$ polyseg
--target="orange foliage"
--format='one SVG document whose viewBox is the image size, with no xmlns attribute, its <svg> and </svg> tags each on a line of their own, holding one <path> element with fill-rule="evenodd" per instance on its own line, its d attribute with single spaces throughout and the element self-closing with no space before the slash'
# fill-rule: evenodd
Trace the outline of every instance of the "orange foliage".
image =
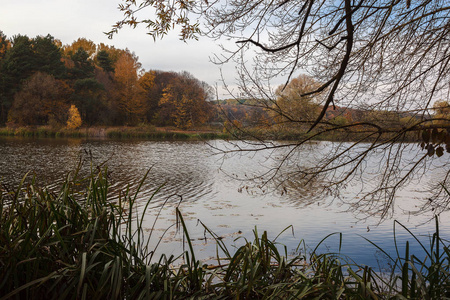
<svg viewBox="0 0 450 300">
<path fill-rule="evenodd" d="M 69 110 L 69 116 L 67 122 L 67 127 L 70 129 L 75 129 L 80 127 L 82 123 L 81 117 L 79 112 L 76 106 L 72 104 Z"/>
<path fill-rule="evenodd" d="M 79 48 L 83 48 L 89 55 L 89 57 L 91 57 L 95 54 L 97 46 L 96 45 L 93 41 L 85 39 L 86 38 L 79 38 L 75 41 L 70 45 L 67 45 L 63 47 L 64 55 L 69 57 L 70 53 L 75 53 Z"/>
<path fill-rule="evenodd" d="M 202 85 L 204 84 L 196 79 L 188 73 L 183 73 L 182 75 L 174 79 L 164 90 L 163 96 L 160 100 L 160 105 L 167 110 L 170 109 L 171 111 L 170 115 L 175 126 L 184 129 L 197 125 L 205 123 L 210 116 L 211 112 L 210 106 L 207 101 L 209 96 L 206 90 Z"/>
<path fill-rule="evenodd" d="M 130 125 L 134 125 L 144 121 L 146 110 L 146 106 L 144 90 L 138 82 L 138 72 L 141 66 L 136 56 L 129 52 L 123 52 L 119 57 L 115 65 L 114 79 L 116 83 L 116 89 L 118 97 L 118 103 L 120 108 L 122 109 L 126 116 L 126 123 Z"/>
<path fill-rule="evenodd" d="M 15 94 L 14 101 L 8 116 L 10 122 L 22 125 L 46 125 L 51 116 L 61 123 L 63 122 L 62 118 L 65 114 L 67 110 L 67 101 L 69 89 L 61 81 L 55 80 L 53 76 L 43 73 L 37 72 L 25 83 L 21 91 Z"/>
<path fill-rule="evenodd" d="M 212 109 L 209 103 L 210 94 L 208 86 L 187 73 L 181 73 L 157 71 L 142 72 L 140 63 L 134 53 L 103 44 L 98 45 L 85 38 L 80 38 L 67 45 L 62 46 L 61 41 L 49 36 L 39 40 L 43 49 L 51 48 L 46 42 L 49 38 L 57 47 L 56 51 L 58 55 L 50 56 L 47 62 L 33 57 L 33 40 L 25 36 L 26 43 L 9 42 L 0 30 L 0 58 L 2 62 L 8 58 L 8 76 L 3 77 L 4 90 L 0 90 L 0 121 L 2 125 L 6 123 L 25 125 L 43 125 L 51 123 L 58 127 L 66 126 L 70 104 L 74 104 L 85 126 L 98 125 L 136 125 L 143 122 L 153 122 L 159 125 L 173 125 L 186 128 L 209 121 Z M 22 53 L 24 49 L 29 52 L 14 61 L 9 53 Z M 22 63 L 25 58 L 30 58 L 27 64 Z M 43 50 L 41 56 L 47 58 Z M 58 60 L 57 64 L 52 62 Z"/>
</svg>

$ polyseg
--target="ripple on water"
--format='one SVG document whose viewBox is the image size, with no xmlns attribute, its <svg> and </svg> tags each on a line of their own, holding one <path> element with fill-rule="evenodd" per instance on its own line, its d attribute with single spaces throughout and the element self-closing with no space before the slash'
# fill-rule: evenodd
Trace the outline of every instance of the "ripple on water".
<svg viewBox="0 0 450 300">
<path fill-rule="evenodd" d="M 246 179 L 257 173 L 273 167 L 273 160 L 263 153 L 254 154 L 250 156 L 236 155 L 220 159 L 212 154 L 212 149 L 202 142 L 168 142 L 136 141 L 49 139 L 22 139 L 0 138 L 0 177 L 5 185 L 15 186 L 29 170 L 42 184 L 49 184 L 50 189 L 57 190 L 68 173 L 74 170 L 81 158 L 83 164 L 81 175 L 88 175 L 90 170 L 106 162 L 110 189 L 117 199 L 119 191 L 125 190 L 128 185 L 133 192 L 149 169 L 148 177 L 141 187 L 138 199 L 138 209 L 143 209 L 144 205 L 150 198 L 152 202 L 144 223 L 148 232 L 162 233 L 175 222 L 175 208 L 179 203 L 182 195 L 181 210 L 185 216 L 192 238 L 196 240 L 204 258 L 215 254 L 215 246 L 207 238 L 205 243 L 200 239 L 205 237 L 204 229 L 198 224 L 197 218 L 216 232 L 227 244 L 232 245 L 236 237 L 244 236 L 250 239 L 256 225 L 260 233 L 267 229 L 270 237 L 274 237 L 289 225 L 293 225 L 293 231 L 289 229 L 279 238 L 280 242 L 286 244 L 289 251 L 295 251 L 301 239 L 305 239 L 307 244 L 314 245 L 329 233 L 343 232 L 343 251 L 363 263 L 376 264 L 375 249 L 361 237 L 367 237 L 389 251 L 393 251 L 393 221 L 387 221 L 376 227 L 379 220 L 372 218 L 358 222 L 354 215 L 346 211 L 348 207 L 330 196 L 315 197 L 311 191 L 296 187 L 294 179 L 292 193 L 275 193 L 252 186 L 255 182 L 239 181 L 235 177 Z M 433 223 L 426 224 L 416 229 L 415 225 L 423 223 L 426 216 L 409 216 L 398 210 L 395 216 L 416 233 L 427 234 L 433 231 Z M 178 251 L 182 239 L 174 232 L 170 230 L 164 238 L 165 246 L 159 251 Z M 409 188 L 398 199 L 398 206 L 408 207 L 422 200 L 411 197 L 417 186 Z M 311 163 L 318 151 L 300 154 L 298 162 Z M 338 248 L 339 240 L 334 235 L 324 246 L 334 250 Z M 355 200 L 355 191 L 350 189 L 343 192 L 346 201 L 350 203 Z M 397 231 L 397 238 L 402 242 L 408 238 L 409 233 L 402 229 Z M 450 236 L 450 224 L 443 223 L 441 230 L 443 236 Z M 161 209 L 157 226 L 153 229 L 153 221 Z M 216 146 L 222 147 L 222 142 L 216 140 Z M 319 144 L 325 148 L 331 146 L 325 143 Z M 167 201 L 166 207 L 160 207 Z"/>
</svg>

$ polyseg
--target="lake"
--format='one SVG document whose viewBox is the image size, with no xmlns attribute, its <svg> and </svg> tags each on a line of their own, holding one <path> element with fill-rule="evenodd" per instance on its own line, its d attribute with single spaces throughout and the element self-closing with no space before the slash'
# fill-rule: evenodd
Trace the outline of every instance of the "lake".
<svg viewBox="0 0 450 300">
<path fill-rule="evenodd" d="M 231 146 L 224 141 L 193 142 L 187 141 L 100 140 L 64 139 L 29 139 L 0 137 L 0 176 L 2 184 L 8 187 L 15 186 L 29 170 L 42 185 L 48 185 L 50 189 L 57 189 L 69 172 L 74 170 L 79 162 L 83 162 L 82 173 L 87 175 L 91 167 L 95 167 L 103 163 L 107 166 L 112 192 L 116 195 L 128 185 L 133 191 L 148 170 L 150 171 L 139 195 L 140 208 L 160 188 L 153 198 L 145 220 L 145 228 L 150 234 L 155 216 L 161 211 L 152 235 L 153 245 L 162 238 L 156 253 L 179 254 L 184 244 L 181 236 L 173 227 L 162 237 L 165 230 L 175 223 L 175 207 L 179 204 L 187 224 L 199 258 L 207 260 L 215 255 L 215 243 L 210 239 L 205 239 L 205 232 L 198 219 L 222 238 L 229 247 L 241 245 L 244 238 L 252 239 L 255 227 L 261 235 L 265 230 L 272 239 L 292 224 L 277 240 L 286 246 L 289 254 L 295 253 L 300 242 L 304 239 L 308 252 L 328 234 L 336 232 L 343 234 L 342 253 L 349 256 L 358 263 L 370 265 L 376 268 L 386 266 L 386 260 L 376 248 L 363 238 L 369 239 L 391 254 L 396 253 L 393 235 L 394 219 L 405 225 L 428 246 L 429 234 L 434 233 L 434 221 L 429 222 L 433 217 L 433 213 L 414 214 L 415 207 L 426 201 L 428 195 L 417 190 L 437 176 L 436 169 L 431 168 L 420 180 L 406 186 L 397 197 L 391 218 L 380 222 L 379 216 L 366 216 L 363 212 L 351 209 L 358 199 L 357 189 L 351 185 L 342 190 L 339 198 L 332 194 L 318 195 L 312 190 L 301 188 L 295 190 L 274 189 L 272 185 L 263 185 L 248 179 L 273 167 L 279 155 L 266 151 L 228 155 L 218 154 L 214 148 L 225 149 Z M 334 144 L 330 142 L 316 142 L 298 154 L 310 163 L 313 155 Z M 406 239 L 410 240 L 414 253 L 420 256 L 419 247 L 407 231 L 396 225 L 396 232 L 399 249 L 403 249 Z M 449 213 L 444 211 L 441 215 L 440 229 L 442 237 L 450 237 Z M 322 248 L 334 252 L 339 251 L 339 236 L 335 235 L 326 240 Z M 413 150 L 410 155 L 418 155 Z M 441 160 L 443 166 L 448 162 Z"/>
</svg>

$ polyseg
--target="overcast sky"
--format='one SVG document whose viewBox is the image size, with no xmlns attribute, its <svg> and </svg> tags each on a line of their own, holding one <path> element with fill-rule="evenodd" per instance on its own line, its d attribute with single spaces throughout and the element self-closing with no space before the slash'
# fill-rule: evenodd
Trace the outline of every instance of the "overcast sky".
<svg viewBox="0 0 450 300">
<path fill-rule="evenodd" d="M 114 46 L 121 49 L 127 48 L 138 56 L 143 67 L 147 70 L 182 71 L 188 71 L 200 80 L 205 81 L 211 85 L 221 86 L 219 68 L 208 59 L 220 50 L 211 39 L 202 38 L 198 41 L 193 40 L 186 43 L 179 40 L 176 33 L 154 42 L 152 37 L 145 34 L 145 28 L 124 28 L 111 40 L 103 33 L 110 30 L 112 25 L 123 17 L 122 13 L 116 8 L 121 0 L 2 0 L 0 14 L 0 30 L 9 38 L 17 34 L 27 35 L 32 38 L 38 35 L 45 35 L 50 34 L 57 39 L 61 40 L 63 44 L 70 44 L 81 36 L 97 44 L 102 43 Z M 229 72 L 226 75 L 229 80 L 233 79 L 234 75 Z M 224 92 L 220 92 L 219 98 L 225 97 Z"/>
</svg>

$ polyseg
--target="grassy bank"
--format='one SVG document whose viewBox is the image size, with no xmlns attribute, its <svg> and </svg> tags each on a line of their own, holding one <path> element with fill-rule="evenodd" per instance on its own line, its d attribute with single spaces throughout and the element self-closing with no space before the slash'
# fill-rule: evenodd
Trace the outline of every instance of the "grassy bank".
<svg viewBox="0 0 450 300">
<path fill-rule="evenodd" d="M 42 138 L 96 138 L 129 139 L 166 140 L 211 140 L 215 139 L 234 140 L 256 140 L 260 139 L 286 141 L 301 141 L 305 139 L 309 139 L 317 141 L 346 141 L 348 142 L 357 141 L 374 142 L 375 136 L 368 137 L 367 133 L 359 132 L 333 131 L 328 132 L 317 135 L 313 132 L 307 133 L 303 131 L 291 129 L 275 130 L 272 128 L 260 127 L 256 127 L 241 129 L 232 128 L 227 132 L 223 132 L 223 129 L 217 128 L 201 128 L 190 130 L 182 130 L 172 127 L 163 127 L 157 128 L 150 125 L 130 127 L 123 126 L 121 127 L 98 127 L 82 128 L 74 130 L 70 130 L 66 128 L 59 129 L 55 129 L 48 126 L 11 128 L 7 127 L 0 128 L 0 136 L 8 136 Z M 403 136 L 397 137 L 393 134 L 384 136 L 378 139 L 378 142 L 389 140 L 404 142 L 418 142 L 417 134 L 412 133 L 408 133 Z"/>
<path fill-rule="evenodd" d="M 118 200 L 112 202 L 108 187 L 109 183 L 104 171 L 95 171 L 87 178 L 79 178 L 76 172 L 68 176 L 59 191 L 48 191 L 33 180 L 28 186 L 21 185 L 12 190 L 2 187 L 0 197 L 0 299 L 219 299 L 441 299 L 450 296 L 450 275 L 448 243 L 440 239 L 437 221 L 436 232 L 431 238 L 431 248 L 424 248 L 427 254 L 425 260 L 419 260 L 406 246 L 406 252 L 396 257 L 389 257 L 392 268 L 391 273 L 378 274 L 369 267 L 355 265 L 337 253 L 306 253 L 300 246 L 297 256 L 288 255 L 287 248 L 255 230 L 253 240 L 247 241 L 240 248 L 230 251 L 222 240 L 206 227 L 205 231 L 215 239 L 217 246 L 217 260 L 208 266 L 197 259 L 181 213 L 176 208 L 177 224 L 188 245 L 187 250 L 179 257 L 168 256 L 154 257 L 155 245 L 145 243 L 148 232 L 142 228 L 142 218 L 154 196 L 150 196 L 141 215 L 132 214 L 142 182 L 136 186 L 126 189 Z"/>
<path fill-rule="evenodd" d="M 38 127 L 27 127 L 7 128 L 9 127 L 0 128 L 0 136 L 32 137 L 41 138 L 57 138 L 61 137 L 70 138 L 108 138 L 125 139 L 134 138 L 154 140 L 198 140 L 221 139 L 226 139 L 230 137 L 229 135 L 217 130 L 200 130 L 184 131 L 173 128 L 156 128 L 151 126 L 133 127 L 101 127 L 83 128 L 71 130 L 65 128 L 61 129 L 55 129 L 48 126 L 42 126 Z"/>
<path fill-rule="evenodd" d="M 356 141 L 373 142 L 395 141 L 400 142 L 419 142 L 421 141 L 416 132 L 406 132 L 402 134 L 399 134 L 395 131 L 381 135 L 376 134 L 376 132 L 367 130 L 343 130 L 345 129 L 334 130 L 330 128 L 318 128 L 308 132 L 308 126 L 302 129 L 288 128 L 280 128 L 269 126 L 265 127 L 261 127 L 233 128 L 229 128 L 230 135 L 236 139 L 248 140 L 257 139 L 269 140 L 290 141 L 302 141 L 306 140 L 323 141 L 356 142 Z"/>
</svg>

